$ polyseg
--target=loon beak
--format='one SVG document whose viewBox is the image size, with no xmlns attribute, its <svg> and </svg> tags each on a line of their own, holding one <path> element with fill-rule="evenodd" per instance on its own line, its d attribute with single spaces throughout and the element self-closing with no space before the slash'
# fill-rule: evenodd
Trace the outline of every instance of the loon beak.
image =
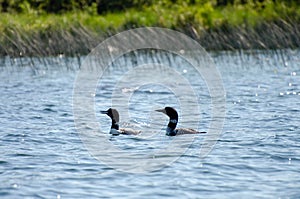
<svg viewBox="0 0 300 199">
<path fill-rule="evenodd" d="M 165 114 L 166 114 L 166 110 L 164 108 L 162 109 L 155 110 L 155 111 L 164 113 Z"/>
<path fill-rule="evenodd" d="M 108 114 L 108 111 L 99 111 L 103 114 Z"/>
</svg>

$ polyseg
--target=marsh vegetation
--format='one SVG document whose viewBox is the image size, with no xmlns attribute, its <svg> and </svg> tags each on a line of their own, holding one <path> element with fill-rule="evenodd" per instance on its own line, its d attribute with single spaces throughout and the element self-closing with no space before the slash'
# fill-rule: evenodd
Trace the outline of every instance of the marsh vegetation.
<svg viewBox="0 0 300 199">
<path fill-rule="evenodd" d="M 83 0 L 79 1 L 69 0 L 58 1 L 52 0 L 45 1 L 31 0 L 20 0 L 12 1 L 2 0 L 0 4 L 1 15 L 0 26 L 0 55 L 13 57 L 32 56 L 38 57 L 63 55 L 70 56 L 87 55 L 97 44 L 106 38 L 121 31 L 133 28 L 151 26 L 170 28 L 184 33 L 199 41 L 202 46 L 208 50 L 268 49 L 298 48 L 300 44 L 300 6 L 296 0 L 287 1 L 283 0 L 193 0 L 186 1 L 180 0 L 163 0 L 135 1 L 121 0 L 117 1 L 99 0 Z"/>
</svg>

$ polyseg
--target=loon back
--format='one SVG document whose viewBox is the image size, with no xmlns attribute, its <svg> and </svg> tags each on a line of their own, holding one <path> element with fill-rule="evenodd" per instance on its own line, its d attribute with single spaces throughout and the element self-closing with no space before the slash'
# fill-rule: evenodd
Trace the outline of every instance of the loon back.
<svg viewBox="0 0 300 199">
<path fill-rule="evenodd" d="M 175 130 L 177 131 L 176 135 L 191 134 L 200 134 L 205 133 L 207 132 L 202 132 L 189 128 L 179 128 Z"/>
<path fill-rule="evenodd" d="M 131 135 L 137 135 L 141 133 L 141 131 L 140 130 L 136 130 L 128 128 L 120 128 L 120 130 L 118 130 L 122 133 L 120 134 Z"/>
</svg>

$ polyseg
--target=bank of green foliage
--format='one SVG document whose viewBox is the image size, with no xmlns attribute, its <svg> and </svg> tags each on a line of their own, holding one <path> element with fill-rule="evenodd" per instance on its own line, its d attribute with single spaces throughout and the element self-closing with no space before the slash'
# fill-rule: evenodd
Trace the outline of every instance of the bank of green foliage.
<svg viewBox="0 0 300 199">
<path fill-rule="evenodd" d="M 62 13 L 79 10 L 83 11 L 87 10 L 92 7 L 96 8 L 97 14 L 102 14 L 110 12 L 118 12 L 123 11 L 126 9 L 134 8 L 135 9 L 142 9 L 146 7 L 157 6 L 164 8 L 171 8 L 175 6 L 184 6 L 200 7 L 205 4 L 210 4 L 215 7 L 234 6 L 249 6 L 254 7 L 258 9 L 263 6 L 271 4 L 283 4 L 288 7 L 292 7 L 297 6 L 298 0 L 0 0 L 0 12 L 19 13 L 26 12 L 29 10 L 34 10 L 40 13 Z"/>
<path fill-rule="evenodd" d="M 25 46 L 33 41 L 38 45 L 44 41 L 48 41 L 42 45 L 55 47 L 54 39 L 58 42 L 60 37 L 65 37 L 64 41 L 72 43 L 77 37 L 86 38 L 94 38 L 114 34 L 119 31 L 137 27 L 154 26 L 169 28 L 181 31 L 188 34 L 193 37 L 200 38 L 202 33 L 212 32 L 216 32 L 221 36 L 227 32 L 234 33 L 234 28 L 242 28 L 246 37 L 246 31 L 253 29 L 254 31 L 263 30 L 265 24 L 282 24 L 288 28 L 293 29 L 293 24 L 300 24 L 300 5 L 297 0 L 77 0 L 0 0 L 0 47 L 0 54 L 8 54 L 16 49 L 20 50 L 21 46 Z M 298 45 L 298 38 L 292 41 Z M 232 38 L 241 38 L 238 34 Z M 260 33 L 254 33 L 256 38 Z M 285 29 L 281 29 L 280 32 L 285 32 Z M 30 48 L 34 49 L 35 45 Z"/>
<path fill-rule="evenodd" d="M 115 30 L 146 26 L 159 26 L 168 28 L 179 29 L 191 26 L 197 29 L 211 29 L 229 25 L 234 26 L 254 26 L 266 21 L 287 20 L 300 21 L 300 4 L 297 4 L 297 0 L 198 0 L 97 0 L 0 0 L 0 8 L 1 12 L 0 29 L 10 26 L 15 26 L 27 30 L 31 29 L 35 30 L 39 29 L 58 28 L 67 28 L 79 26 L 83 26 L 96 31 L 100 30 L 115 29 Z"/>
</svg>

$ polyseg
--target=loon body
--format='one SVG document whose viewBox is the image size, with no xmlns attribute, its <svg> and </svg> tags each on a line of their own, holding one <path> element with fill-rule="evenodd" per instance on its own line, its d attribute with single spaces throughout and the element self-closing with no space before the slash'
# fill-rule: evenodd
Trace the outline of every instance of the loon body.
<svg viewBox="0 0 300 199">
<path fill-rule="evenodd" d="M 190 128 L 176 128 L 178 121 L 178 114 L 176 110 L 174 108 L 170 107 L 165 107 L 165 108 L 157 110 L 155 111 L 160 112 L 161 112 L 167 115 L 169 118 L 170 119 L 166 130 L 166 135 L 169 136 L 175 136 L 185 134 L 194 134 L 207 133 L 205 132 L 200 132 Z"/>
<path fill-rule="evenodd" d="M 134 129 L 123 128 L 119 128 L 119 114 L 117 110 L 115 109 L 110 108 L 106 111 L 101 111 L 102 114 L 106 114 L 107 115 L 111 118 L 112 122 L 111 128 L 110 130 L 110 134 L 115 135 L 123 134 L 128 135 L 136 135 L 140 133 L 141 133 L 141 131 L 133 130 Z"/>
</svg>

